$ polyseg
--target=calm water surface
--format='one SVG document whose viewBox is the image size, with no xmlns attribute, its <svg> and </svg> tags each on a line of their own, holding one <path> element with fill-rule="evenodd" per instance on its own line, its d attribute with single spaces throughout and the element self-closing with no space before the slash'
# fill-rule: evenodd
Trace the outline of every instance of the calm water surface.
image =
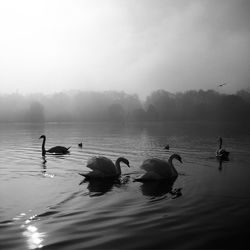
<svg viewBox="0 0 250 250">
<path fill-rule="evenodd" d="M 0 249 L 33 249 L 38 248 L 51 249 L 187 249 L 250 248 L 249 232 L 250 214 L 250 127 L 229 124 L 197 123 L 137 124 L 118 125 L 98 124 L 45 123 L 47 124 L 0 124 Z M 179 175 L 172 187 L 165 183 L 152 183 L 144 184 L 132 181 L 142 172 L 139 167 L 142 161 L 150 157 L 168 158 L 174 152 L 182 155 L 183 163 L 174 162 Z M 97 155 L 107 156 L 115 161 L 120 155 L 129 159 L 131 168 L 123 167 L 121 179 L 116 182 L 84 182 L 82 177 L 78 173 L 84 170 L 88 158 Z M 42 133 L 47 135 L 46 148 L 58 145 L 72 146 L 70 154 L 65 156 L 47 155 L 45 159 L 41 155 L 41 141 L 38 139 Z M 224 146 L 231 152 L 230 161 L 220 164 L 214 157 L 218 136 L 224 137 Z M 179 190 L 178 195 L 170 195 L 171 190 Z M 169 152 L 162 148 L 167 144 L 171 145 Z M 78 143 L 83 141 L 83 147 L 78 149 Z"/>
</svg>

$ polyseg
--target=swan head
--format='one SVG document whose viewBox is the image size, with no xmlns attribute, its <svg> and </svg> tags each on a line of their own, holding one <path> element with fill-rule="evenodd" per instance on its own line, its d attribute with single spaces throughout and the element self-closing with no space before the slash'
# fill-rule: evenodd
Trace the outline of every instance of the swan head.
<svg viewBox="0 0 250 250">
<path fill-rule="evenodd" d="M 180 155 L 178 154 L 173 154 L 171 157 L 172 159 L 176 159 L 177 160 L 181 163 L 182 163 L 182 159 Z"/>
<path fill-rule="evenodd" d="M 119 157 L 117 160 L 117 161 L 122 162 L 128 166 L 129 167 L 130 167 L 129 162 L 126 158 L 122 157 Z"/>
<path fill-rule="evenodd" d="M 45 139 L 47 137 L 45 135 L 41 135 L 39 139 Z"/>
</svg>

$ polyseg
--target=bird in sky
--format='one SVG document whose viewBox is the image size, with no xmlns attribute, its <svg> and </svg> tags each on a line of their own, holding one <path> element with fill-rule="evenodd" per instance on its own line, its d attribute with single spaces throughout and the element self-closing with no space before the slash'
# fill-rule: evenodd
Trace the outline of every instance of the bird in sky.
<svg viewBox="0 0 250 250">
<path fill-rule="evenodd" d="M 225 83 L 218 85 L 218 87 L 221 87 L 227 84 L 228 83 Z"/>
</svg>

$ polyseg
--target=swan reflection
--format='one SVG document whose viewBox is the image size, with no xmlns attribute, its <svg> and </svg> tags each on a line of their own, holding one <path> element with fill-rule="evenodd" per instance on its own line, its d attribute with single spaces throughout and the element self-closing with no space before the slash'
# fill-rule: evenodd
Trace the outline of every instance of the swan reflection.
<svg viewBox="0 0 250 250">
<path fill-rule="evenodd" d="M 89 196 L 91 197 L 104 195 L 106 193 L 112 190 L 114 186 L 117 187 L 119 187 L 124 184 L 128 182 L 129 178 L 128 176 L 123 177 L 125 178 L 118 179 L 114 178 L 110 178 L 90 179 L 81 181 L 79 185 L 81 185 L 85 183 L 88 183 L 87 188 L 89 192 Z"/>
<path fill-rule="evenodd" d="M 46 161 L 46 156 L 42 156 L 42 171 L 41 171 L 44 176 L 46 173 L 46 168 L 47 168 L 46 164 L 47 160 Z"/>
<path fill-rule="evenodd" d="M 97 179 L 94 179 L 90 180 L 84 180 L 78 185 L 81 185 L 85 183 L 88 183 L 87 188 L 89 191 L 89 196 L 91 197 L 96 196 L 100 196 L 110 191 L 114 185 L 115 184 L 115 180 L 107 180 Z"/>
<path fill-rule="evenodd" d="M 217 160 L 219 164 L 218 170 L 221 171 L 222 171 L 223 166 L 223 162 L 224 163 L 226 162 L 230 160 L 227 159 L 217 158 Z"/>
<path fill-rule="evenodd" d="M 47 164 L 46 156 L 42 156 L 42 165 L 41 163 L 42 168 L 41 172 L 44 177 L 48 177 L 53 178 L 54 176 L 54 174 L 50 174 L 46 173 L 47 171 L 47 167 L 46 162 Z"/>
<path fill-rule="evenodd" d="M 174 181 L 168 182 L 165 180 L 162 180 L 158 181 L 151 181 L 145 182 L 140 186 L 142 193 L 144 196 L 157 197 L 169 194 L 171 195 L 173 199 L 180 197 L 182 195 L 181 190 L 181 188 L 177 188 L 173 189 L 173 187 Z"/>
</svg>

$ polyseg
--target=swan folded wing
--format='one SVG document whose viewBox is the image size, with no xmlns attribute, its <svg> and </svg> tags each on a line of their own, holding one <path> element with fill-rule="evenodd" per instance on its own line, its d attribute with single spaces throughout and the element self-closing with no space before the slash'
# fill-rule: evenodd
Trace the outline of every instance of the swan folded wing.
<svg viewBox="0 0 250 250">
<path fill-rule="evenodd" d="M 94 171 L 98 171 L 103 173 L 103 175 L 108 176 L 113 176 L 117 174 L 117 171 L 115 166 L 111 160 L 105 157 L 94 157 L 90 159 L 89 159 L 87 163 L 87 167 L 93 170 Z"/>
<path fill-rule="evenodd" d="M 155 180 L 160 180 L 164 178 L 160 175 L 154 172 L 150 171 L 149 171 L 147 172 L 144 174 L 143 174 L 135 179 L 137 181 L 142 181 L 140 182 Z"/>
<path fill-rule="evenodd" d="M 67 150 L 71 147 L 67 148 L 62 146 L 57 146 L 53 147 L 46 151 L 49 153 L 64 154 L 68 153 L 69 151 Z"/>
<path fill-rule="evenodd" d="M 166 176 L 171 176 L 172 174 L 172 169 L 168 162 L 155 158 L 151 159 L 145 160 L 141 166 L 141 169 L 143 169 L 148 172 L 153 172 L 163 177 Z"/>
</svg>

